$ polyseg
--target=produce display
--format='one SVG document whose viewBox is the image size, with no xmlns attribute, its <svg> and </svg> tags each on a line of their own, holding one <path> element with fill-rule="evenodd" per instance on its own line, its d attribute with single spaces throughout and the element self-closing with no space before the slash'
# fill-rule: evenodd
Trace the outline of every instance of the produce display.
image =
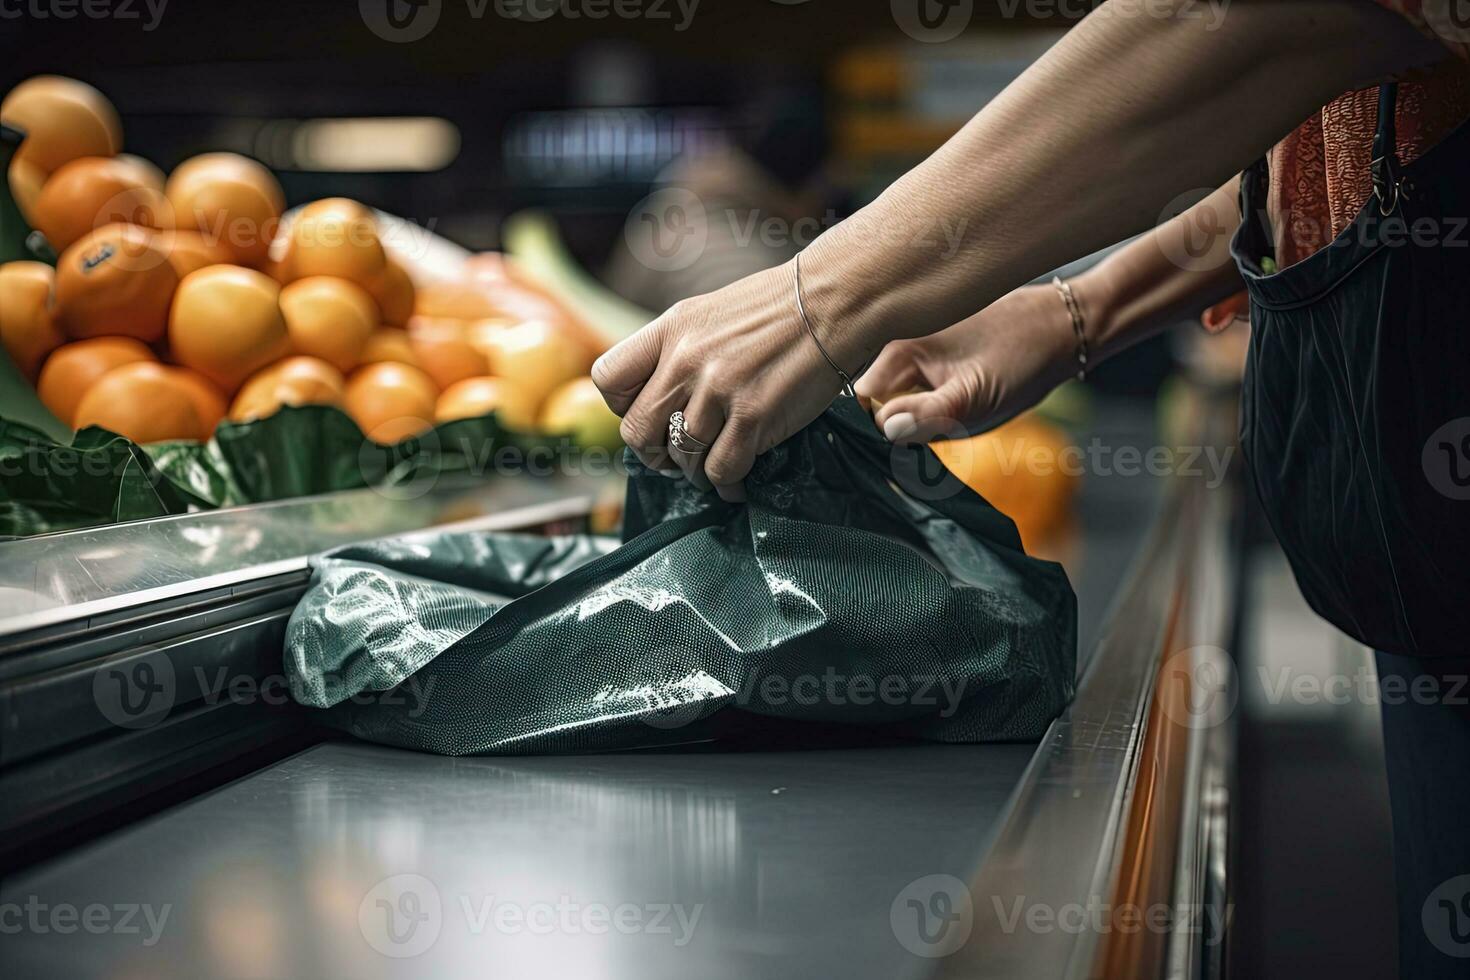
<svg viewBox="0 0 1470 980">
<path fill-rule="evenodd" d="M 126 153 L 120 115 L 101 92 L 76 80 L 45 75 L 18 84 L 0 104 L 0 122 L 10 129 L 6 207 L 0 209 L 0 289 L 0 339 L 10 363 L 5 369 L 30 385 L 0 399 L 0 457 L 27 454 L 50 466 L 65 449 L 134 444 L 146 466 L 190 457 L 172 443 L 211 443 L 289 411 L 344 412 L 364 438 L 385 446 L 423 435 L 436 426 L 480 418 L 493 423 L 486 433 L 618 450 L 618 423 L 586 377 L 595 356 L 650 318 L 574 270 L 544 218 L 519 218 L 515 233 L 528 243 L 528 258 L 460 253 L 426 234 L 401 235 L 402 223 L 347 198 L 328 198 L 288 212 L 282 188 L 267 167 L 234 153 L 210 152 L 185 161 L 167 175 L 143 157 Z M 357 456 L 358 446 L 345 444 L 334 451 Z M 207 493 L 187 506 L 216 503 Z"/>
<path fill-rule="evenodd" d="M 1071 456 L 1072 443 L 1065 429 L 1033 411 L 1020 416 L 982 434 L 968 438 L 936 441 L 929 446 L 949 471 L 1014 521 L 1028 552 L 1049 553 L 1056 549 L 1058 538 L 1070 530 L 1072 503 L 1080 478 L 1077 468 L 1081 458 Z"/>
<path fill-rule="evenodd" d="M 281 186 L 266 166 L 233 153 L 209 152 L 186 160 L 167 175 L 143 157 L 125 153 L 121 118 L 103 94 L 80 81 L 48 76 L 23 81 L 0 103 L 0 122 L 12 130 L 6 195 L 0 195 L 0 258 L 15 259 L 0 265 L 0 336 L 8 361 L 0 375 L 18 377 L 0 401 L 0 460 L 27 458 L 33 467 L 0 479 L 0 534 L 23 533 L 370 484 L 425 467 L 455 471 L 480 452 L 465 440 L 563 441 L 580 448 L 620 449 L 619 424 L 587 375 L 596 356 L 652 318 L 599 285 L 565 254 L 550 219 L 531 213 L 511 217 L 502 230 L 508 253 L 471 254 L 353 200 L 329 197 L 288 212 Z M 1028 547 L 1044 547 L 1067 527 L 1074 479 L 1056 465 L 1068 437 L 1034 413 L 975 438 L 934 444 L 948 469 L 1015 520 Z M 121 471 L 88 483 L 74 472 L 76 457 L 118 461 Z M 83 496 L 98 502 L 92 510 L 69 515 L 64 502 Z M 382 448 L 364 454 L 364 439 Z"/>
</svg>

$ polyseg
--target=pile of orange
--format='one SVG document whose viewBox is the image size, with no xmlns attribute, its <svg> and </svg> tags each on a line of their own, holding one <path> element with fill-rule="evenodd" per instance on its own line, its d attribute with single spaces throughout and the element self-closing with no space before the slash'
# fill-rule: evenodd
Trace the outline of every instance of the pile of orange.
<svg viewBox="0 0 1470 980">
<path fill-rule="evenodd" d="M 268 416 L 285 405 L 338 404 L 376 441 L 394 442 L 442 422 L 496 412 L 510 428 L 569 436 L 583 444 L 617 445 L 617 423 L 586 378 L 600 340 L 551 296 L 521 280 L 499 255 L 476 256 L 456 281 L 416 285 L 402 253 L 386 246 L 375 212 L 354 201 L 337 197 L 310 203 L 283 221 L 285 194 L 267 167 L 234 153 L 206 153 L 185 161 L 167 175 L 141 157 L 125 154 L 119 113 L 99 91 L 77 80 L 45 75 L 22 82 L 0 103 L 0 120 L 26 133 L 7 176 L 21 212 L 59 255 L 55 270 L 37 261 L 0 265 L 0 342 L 50 410 L 74 429 L 94 424 L 141 442 L 208 438 L 221 417 L 243 422 Z"/>
<path fill-rule="evenodd" d="M 1048 551 L 1070 527 L 1073 500 L 1080 477 L 1081 459 L 1064 430 L 1029 412 L 978 436 L 933 442 L 929 446 L 954 475 L 1014 521 L 1028 551 Z"/>
</svg>

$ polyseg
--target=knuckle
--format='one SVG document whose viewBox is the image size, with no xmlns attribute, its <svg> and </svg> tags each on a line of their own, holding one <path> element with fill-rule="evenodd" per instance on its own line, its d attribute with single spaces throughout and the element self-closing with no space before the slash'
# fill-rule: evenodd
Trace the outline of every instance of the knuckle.
<svg viewBox="0 0 1470 980">
<path fill-rule="evenodd" d="M 620 422 L 619 431 L 623 441 L 637 452 L 645 452 L 654 448 L 651 442 L 649 433 L 646 426 L 638 416 L 631 412 Z"/>
<path fill-rule="evenodd" d="M 744 477 L 745 472 L 739 472 L 739 463 L 730 453 L 713 456 L 707 460 L 705 467 L 705 474 L 712 483 L 722 485 L 728 485 L 737 482 Z"/>
<path fill-rule="evenodd" d="M 724 427 L 725 431 L 740 441 L 748 441 L 753 435 L 756 428 L 756 418 L 747 411 L 737 408 L 729 413 Z"/>
</svg>

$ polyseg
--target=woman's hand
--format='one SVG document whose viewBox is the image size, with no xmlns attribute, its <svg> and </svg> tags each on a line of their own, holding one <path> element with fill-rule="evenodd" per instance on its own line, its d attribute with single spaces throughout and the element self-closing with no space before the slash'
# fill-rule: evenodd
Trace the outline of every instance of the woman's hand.
<svg viewBox="0 0 1470 980">
<path fill-rule="evenodd" d="M 888 438 L 896 442 L 928 442 L 935 438 L 977 432 L 994 426 L 1039 402 L 1051 389 L 1077 372 L 1076 336 L 1064 302 L 1054 285 L 1028 285 L 1007 294 L 977 314 L 929 337 L 891 342 L 856 386 L 859 395 L 879 400 L 892 396 L 875 415 Z M 1079 301 L 1086 301 L 1074 280 Z M 926 390 L 907 394 L 918 387 Z"/>
<path fill-rule="evenodd" d="M 698 485 L 707 488 L 712 484 L 724 500 L 744 500 L 742 481 L 758 456 L 812 421 L 829 405 L 842 384 L 805 329 L 795 306 L 792 264 L 757 273 L 714 292 L 683 301 L 599 358 L 591 374 L 612 410 L 623 417 L 621 435 L 646 465 L 666 472 L 674 464 Z M 852 331 L 826 330 L 818 312 L 826 288 L 805 261 L 802 267 L 804 301 L 834 359 L 854 367 L 870 356 Z M 708 449 L 669 447 L 670 416 L 682 410 L 688 435 Z"/>
</svg>

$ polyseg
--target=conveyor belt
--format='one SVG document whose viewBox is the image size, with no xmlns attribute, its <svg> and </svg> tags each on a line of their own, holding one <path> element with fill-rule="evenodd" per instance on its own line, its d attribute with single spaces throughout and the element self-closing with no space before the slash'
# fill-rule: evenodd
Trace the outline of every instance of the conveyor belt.
<svg viewBox="0 0 1470 980">
<path fill-rule="evenodd" d="M 883 977 L 927 975 L 946 961 L 928 958 L 915 907 L 942 915 L 930 875 L 982 881 L 992 843 L 1017 818 L 1018 788 L 1042 758 L 1035 745 L 916 745 L 759 752 L 710 751 L 516 759 L 447 759 L 336 741 L 318 745 L 204 796 L 0 882 L 0 914 L 50 915 L 54 909 L 98 904 L 168 916 L 152 946 L 147 914 L 132 916 L 141 933 L 25 928 L 3 940 L 6 977 L 458 977 Z M 1081 600 L 1083 653 L 1098 649 L 1103 606 L 1113 600 L 1155 508 L 1158 484 L 1148 477 L 1092 477 L 1084 485 L 1081 550 L 1071 568 Z M 1055 849 L 1045 859 L 1096 867 L 1108 855 Z M 1147 445 L 1147 421 L 1134 417 L 1110 438 Z M 995 912 L 976 895 L 976 935 Z M 970 948 L 964 959 L 983 963 L 985 949 Z"/>
</svg>

